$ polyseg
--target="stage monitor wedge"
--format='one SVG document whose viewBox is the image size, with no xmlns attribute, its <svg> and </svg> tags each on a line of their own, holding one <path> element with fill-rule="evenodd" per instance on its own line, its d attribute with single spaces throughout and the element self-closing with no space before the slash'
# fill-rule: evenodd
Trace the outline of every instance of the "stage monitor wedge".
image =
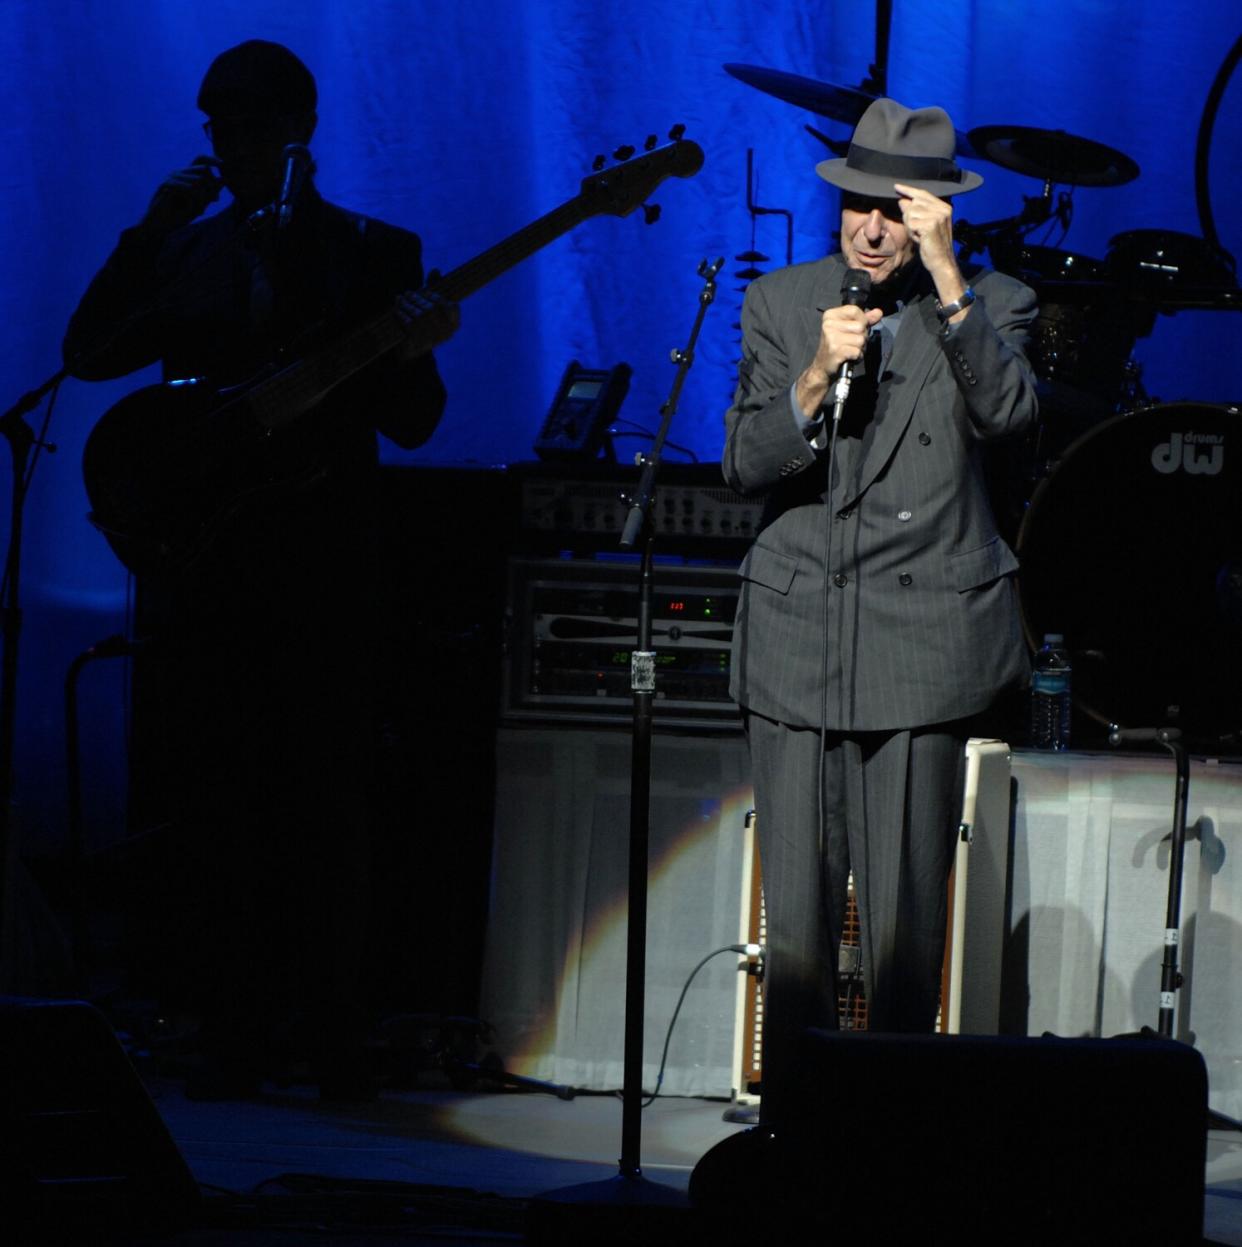
<svg viewBox="0 0 1242 1247">
<path fill-rule="evenodd" d="M 198 1188 L 141 1081 L 100 1011 L 85 1002 L 0 996 L 0 1200 L 6 1227 L 19 1228 L 24 1241 L 66 1241 L 70 1231 L 88 1229 L 100 1233 L 173 1231 L 190 1224 L 199 1201 Z"/>
</svg>

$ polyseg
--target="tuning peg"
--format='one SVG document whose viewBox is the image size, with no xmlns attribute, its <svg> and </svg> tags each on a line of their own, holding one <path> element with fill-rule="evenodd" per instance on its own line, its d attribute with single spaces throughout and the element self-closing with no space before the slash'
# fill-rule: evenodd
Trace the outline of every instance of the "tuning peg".
<svg viewBox="0 0 1242 1247">
<path fill-rule="evenodd" d="M 636 149 L 631 145 L 621 145 L 613 153 L 614 159 L 623 162 L 631 158 L 634 154 Z"/>
<path fill-rule="evenodd" d="M 644 221 L 648 225 L 654 224 L 660 218 L 661 212 L 661 207 L 657 204 L 643 204 Z"/>
<path fill-rule="evenodd" d="M 669 138 L 674 141 L 680 140 L 684 135 L 686 128 L 684 124 L 678 123 L 671 128 L 668 134 Z"/>
<path fill-rule="evenodd" d="M 643 146 L 645 151 L 650 151 L 654 149 L 658 142 L 658 137 L 653 134 L 646 136 Z"/>
<path fill-rule="evenodd" d="M 597 172 L 603 169 L 607 162 L 607 158 L 602 154 L 598 154 L 594 159 L 592 163 L 592 169 Z"/>
</svg>

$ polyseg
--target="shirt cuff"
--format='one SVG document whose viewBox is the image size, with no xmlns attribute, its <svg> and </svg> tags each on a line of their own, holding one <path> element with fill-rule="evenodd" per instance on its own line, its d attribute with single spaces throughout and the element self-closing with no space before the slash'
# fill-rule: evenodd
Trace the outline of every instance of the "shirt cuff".
<svg viewBox="0 0 1242 1247">
<path fill-rule="evenodd" d="M 789 389 L 790 410 L 798 431 L 815 450 L 824 450 L 828 442 L 825 417 L 825 406 L 834 400 L 836 383 L 830 386 L 824 402 L 814 417 L 806 418 L 796 398 L 796 381 Z"/>
</svg>

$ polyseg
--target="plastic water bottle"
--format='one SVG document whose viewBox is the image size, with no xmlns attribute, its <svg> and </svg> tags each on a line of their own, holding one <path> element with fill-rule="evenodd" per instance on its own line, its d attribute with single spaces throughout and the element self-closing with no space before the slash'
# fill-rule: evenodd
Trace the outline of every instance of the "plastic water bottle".
<svg viewBox="0 0 1242 1247">
<path fill-rule="evenodd" d="M 1034 657 L 1030 693 L 1030 743 L 1036 749 L 1061 751 L 1070 748 L 1071 681 L 1072 673 L 1070 656 L 1061 634 L 1045 634 L 1043 644 Z"/>
</svg>

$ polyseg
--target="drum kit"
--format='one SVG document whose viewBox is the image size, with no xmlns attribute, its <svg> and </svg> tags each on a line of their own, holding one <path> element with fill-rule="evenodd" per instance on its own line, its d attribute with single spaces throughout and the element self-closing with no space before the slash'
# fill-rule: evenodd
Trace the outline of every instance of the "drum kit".
<svg viewBox="0 0 1242 1247">
<path fill-rule="evenodd" d="M 958 157 L 981 159 L 1043 183 L 1012 218 L 954 228 L 963 261 L 984 254 L 991 267 L 1023 280 L 1038 294 L 1039 310 L 1028 349 L 1040 396 L 1040 419 L 1026 442 L 1001 459 L 994 483 L 998 520 L 1018 552 L 1024 628 L 1035 646 L 1045 632 L 1061 632 L 1074 654 L 1075 702 L 1091 721 L 1128 727 L 1179 727 L 1193 747 L 1216 753 L 1242 753 L 1242 414 L 1238 407 L 1196 403 L 1152 404 L 1145 395 L 1132 353 L 1137 340 L 1151 333 L 1158 315 L 1191 310 L 1242 310 L 1233 258 L 1212 240 L 1170 230 L 1138 229 L 1116 234 L 1102 259 L 1027 241 L 1041 226 L 1068 231 L 1074 188 L 1116 187 L 1139 177 L 1139 165 L 1119 150 L 1057 130 L 992 125 L 958 133 Z M 755 66 L 729 64 L 725 71 L 758 90 L 852 127 L 874 97 L 866 92 Z M 806 128 L 840 156 L 849 146 Z"/>
</svg>

